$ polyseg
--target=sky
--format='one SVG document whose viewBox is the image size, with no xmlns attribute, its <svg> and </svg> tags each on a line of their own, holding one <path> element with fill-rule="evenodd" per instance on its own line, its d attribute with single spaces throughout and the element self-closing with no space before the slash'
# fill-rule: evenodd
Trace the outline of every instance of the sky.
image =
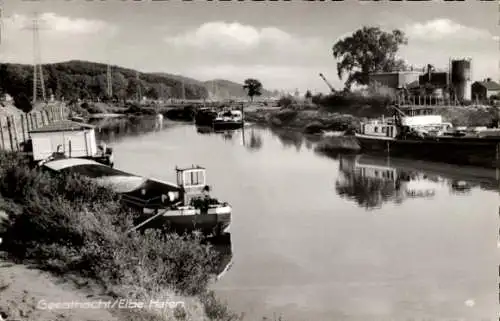
<svg viewBox="0 0 500 321">
<path fill-rule="evenodd" d="M 472 57 L 472 74 L 474 81 L 489 77 L 498 80 L 500 67 L 499 32 L 500 15 L 497 1 L 466 0 L 462 2 L 429 1 L 425 2 L 362 2 L 355 0 L 313 2 L 296 0 L 274 2 L 182 0 L 157 1 L 107 0 L 42 0 L 38 1 L 0 0 L 3 4 L 2 39 L 0 46 L 0 61 L 32 64 L 35 58 L 31 22 L 36 11 L 40 17 L 40 58 L 43 64 L 77 59 L 108 63 L 147 72 L 164 72 L 179 74 L 201 80 L 225 79 L 241 83 L 247 78 L 258 78 L 266 89 L 328 92 L 328 88 L 318 75 L 321 71 L 335 88 L 342 88 L 343 81 L 337 76 L 336 61 L 331 53 L 334 42 L 364 26 L 378 26 L 387 31 L 398 28 L 406 33 L 409 43 L 400 49 L 399 56 L 419 68 L 429 63 L 439 68 L 447 68 L 450 57 Z"/>
</svg>

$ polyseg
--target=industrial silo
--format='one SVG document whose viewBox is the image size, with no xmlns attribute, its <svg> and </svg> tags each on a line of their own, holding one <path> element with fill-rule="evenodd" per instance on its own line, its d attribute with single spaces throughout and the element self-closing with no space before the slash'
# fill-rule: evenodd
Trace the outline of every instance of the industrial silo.
<svg viewBox="0 0 500 321">
<path fill-rule="evenodd" d="M 458 60 L 451 60 L 451 81 L 456 97 L 460 101 L 467 100 L 471 100 L 471 59 L 462 59 Z"/>
</svg>

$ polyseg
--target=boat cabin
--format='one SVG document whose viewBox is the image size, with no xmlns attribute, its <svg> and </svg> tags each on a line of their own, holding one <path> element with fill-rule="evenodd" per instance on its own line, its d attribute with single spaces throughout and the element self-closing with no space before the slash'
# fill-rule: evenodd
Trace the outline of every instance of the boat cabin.
<svg viewBox="0 0 500 321">
<path fill-rule="evenodd" d="M 398 135 L 398 129 L 396 125 L 392 123 L 381 121 L 375 120 L 377 121 L 372 121 L 362 124 L 361 129 L 361 134 L 366 135 L 381 137 L 385 137 L 394 138 Z"/>
<path fill-rule="evenodd" d="M 227 121 L 231 120 L 232 121 L 241 121 L 243 116 L 242 117 L 242 112 L 239 110 L 225 110 L 227 111 L 220 112 L 217 117 L 217 119 Z"/>
<path fill-rule="evenodd" d="M 39 161 L 47 158 L 51 156 L 55 153 L 61 153 L 68 157 L 90 157 L 95 155 L 99 152 L 96 142 L 94 126 L 84 123 L 67 120 L 61 120 L 29 131 L 28 133 L 31 140 L 31 147 L 34 161 Z"/>
</svg>

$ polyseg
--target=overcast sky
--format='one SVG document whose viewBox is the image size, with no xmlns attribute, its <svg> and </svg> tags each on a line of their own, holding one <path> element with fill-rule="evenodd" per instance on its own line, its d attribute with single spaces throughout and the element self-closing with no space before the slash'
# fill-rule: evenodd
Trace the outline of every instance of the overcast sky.
<svg viewBox="0 0 500 321">
<path fill-rule="evenodd" d="M 32 32 L 26 28 L 34 12 L 38 11 L 43 21 L 43 28 L 40 32 L 42 62 L 47 63 L 76 59 L 105 62 L 149 72 L 169 72 L 204 80 L 219 78 L 240 82 L 249 77 L 258 78 L 266 88 L 274 89 L 328 91 L 318 74 L 322 71 L 334 86 L 341 87 L 343 82 L 337 78 L 336 62 L 330 51 L 336 40 L 365 25 L 379 26 L 388 31 L 397 28 L 405 31 L 410 42 L 399 54 L 410 63 L 420 67 L 428 63 L 446 69 L 449 57 L 471 57 L 473 61 L 472 69 L 474 79 L 499 78 L 498 5 L 496 1 L 430 2 L 377 2 L 361 3 L 356 0 L 346 0 L 342 2 L 304 2 L 297 0 L 286 2 L 226 2 L 195 0 L 191 2 L 176 0 L 154 2 L 150 0 L 136 2 L 119 0 L 95 1 L 74 0 L 70 1 L 59 0 L 34 2 L 18 0 L 4 0 L 2 41 L 0 51 L 0 60 L 33 64 Z"/>
</svg>

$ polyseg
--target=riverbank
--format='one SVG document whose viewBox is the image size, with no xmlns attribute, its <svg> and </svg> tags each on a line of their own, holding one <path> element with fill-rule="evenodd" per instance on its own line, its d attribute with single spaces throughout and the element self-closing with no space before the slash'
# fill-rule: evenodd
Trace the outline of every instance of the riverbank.
<svg viewBox="0 0 500 321">
<path fill-rule="evenodd" d="M 20 154 L 0 153 L 0 210 L 8 214 L 8 220 L 3 222 L 0 229 L 2 261 L 0 267 L 0 311 L 10 318 L 49 320 L 65 318 L 72 321 L 89 319 L 90 315 L 99 320 L 148 320 L 153 321 L 183 319 L 206 320 L 236 320 L 236 315 L 216 299 L 208 287 L 212 280 L 211 272 L 218 260 L 211 246 L 203 245 L 200 237 L 192 235 L 161 234 L 156 231 L 126 234 L 135 218 L 134 214 L 120 205 L 118 196 L 109 189 L 98 186 L 89 180 L 78 176 L 65 176 L 55 177 L 27 168 Z M 117 302 L 122 299 L 145 304 L 144 308 L 117 306 L 111 308 L 87 309 L 43 309 L 42 298 L 48 303 L 88 302 Z"/>
<path fill-rule="evenodd" d="M 275 127 L 285 127 L 290 129 L 299 130 L 305 133 L 319 133 L 323 131 L 343 131 L 349 129 L 355 129 L 359 128 L 361 120 L 370 116 L 369 112 L 358 111 L 347 113 L 336 112 L 319 107 L 317 108 L 291 109 L 276 108 L 270 109 L 259 109 L 245 112 L 245 117 L 248 121 L 270 126 Z M 450 122 L 455 126 L 490 126 L 497 115 L 497 109 L 481 107 L 446 106 L 437 108 L 438 114 L 442 115 L 444 121 Z"/>
</svg>

